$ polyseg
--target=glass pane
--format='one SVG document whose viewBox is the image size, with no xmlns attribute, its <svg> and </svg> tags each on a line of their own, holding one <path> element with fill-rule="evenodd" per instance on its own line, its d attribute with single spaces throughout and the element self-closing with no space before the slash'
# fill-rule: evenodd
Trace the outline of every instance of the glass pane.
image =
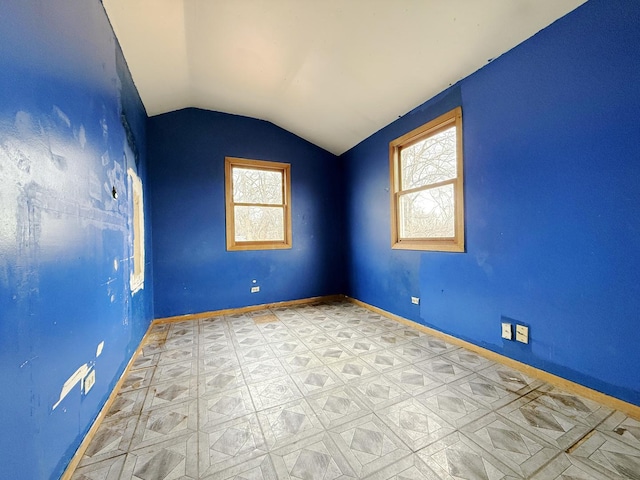
<svg viewBox="0 0 640 480">
<path fill-rule="evenodd" d="M 404 195 L 401 196 L 399 204 L 400 238 L 453 238 L 455 234 L 454 189 L 453 185 L 445 185 L 440 187 Z"/>
<path fill-rule="evenodd" d="M 284 228 L 284 208 L 280 207 L 234 206 L 235 224 L 235 241 L 285 241 Z"/>
<path fill-rule="evenodd" d="M 233 167 L 233 202 L 239 203 L 283 204 L 282 196 L 283 174 L 279 171 L 272 171 L 247 168 Z"/>
<path fill-rule="evenodd" d="M 454 126 L 409 147 L 401 149 L 401 176 L 402 180 L 401 189 L 406 190 L 455 178 L 457 174 L 456 149 L 456 127 Z"/>
</svg>

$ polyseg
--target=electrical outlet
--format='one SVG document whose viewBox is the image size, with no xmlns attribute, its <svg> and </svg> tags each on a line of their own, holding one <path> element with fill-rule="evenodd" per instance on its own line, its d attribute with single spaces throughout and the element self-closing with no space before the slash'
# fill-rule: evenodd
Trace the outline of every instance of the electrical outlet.
<svg viewBox="0 0 640 480">
<path fill-rule="evenodd" d="M 512 340 L 513 338 L 512 330 L 512 326 L 511 324 L 506 322 L 502 322 L 502 337 L 503 339 Z"/>
<path fill-rule="evenodd" d="M 258 286 L 253 286 L 255 287 L 251 287 L 251 293 L 256 293 L 260 291 L 260 287 Z"/>
<path fill-rule="evenodd" d="M 411 299 L 411 303 L 415 305 L 419 305 L 420 301 L 419 297 L 416 297 L 412 296 Z"/>
<path fill-rule="evenodd" d="M 528 344 L 529 340 L 529 329 L 527 326 L 523 325 L 517 325 L 516 328 L 516 341 L 523 343 Z"/>
<path fill-rule="evenodd" d="M 92 369 L 83 380 L 83 389 L 85 396 L 89 392 L 95 383 L 95 369 Z"/>
</svg>

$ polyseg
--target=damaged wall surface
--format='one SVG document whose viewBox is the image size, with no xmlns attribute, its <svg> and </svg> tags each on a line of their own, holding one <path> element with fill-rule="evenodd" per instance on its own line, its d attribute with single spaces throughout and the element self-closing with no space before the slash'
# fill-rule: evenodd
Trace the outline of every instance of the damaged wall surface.
<svg viewBox="0 0 640 480">
<path fill-rule="evenodd" d="M 133 296 L 130 287 L 133 239 L 131 170 L 145 185 L 146 116 L 100 1 L 56 1 L 0 2 L 0 315 L 0 405 L 0 427 L 0 478 L 59 478 L 126 366 L 153 317 L 150 280 Z M 149 225 L 146 241 L 146 279 L 150 279 Z M 95 382 L 90 391 L 87 379 L 94 374 Z"/>
</svg>

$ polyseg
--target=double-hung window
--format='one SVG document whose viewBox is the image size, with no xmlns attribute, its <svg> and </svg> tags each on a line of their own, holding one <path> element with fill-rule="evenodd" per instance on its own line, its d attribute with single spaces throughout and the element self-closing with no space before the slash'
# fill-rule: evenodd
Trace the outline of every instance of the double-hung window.
<svg viewBox="0 0 640 480">
<path fill-rule="evenodd" d="M 226 230 L 227 250 L 288 249 L 292 244 L 291 221 L 290 164 L 274 162 L 227 157 L 225 161 L 226 205 Z"/>
<path fill-rule="evenodd" d="M 399 249 L 444 251 L 460 252 L 464 251 L 464 216 L 462 138 L 462 113 L 459 107 L 390 142 L 391 213 L 392 248 Z"/>
</svg>

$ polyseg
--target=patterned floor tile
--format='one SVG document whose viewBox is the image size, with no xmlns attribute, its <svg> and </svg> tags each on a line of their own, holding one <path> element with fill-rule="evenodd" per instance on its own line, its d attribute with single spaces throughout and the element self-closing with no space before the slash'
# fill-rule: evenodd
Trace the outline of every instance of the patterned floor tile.
<svg viewBox="0 0 640 480">
<path fill-rule="evenodd" d="M 268 409 L 258 413 L 258 419 L 262 428 L 267 447 L 270 449 L 279 448 L 294 442 L 298 442 L 306 437 L 320 433 L 324 430 L 316 415 L 305 399 L 301 398 L 283 405 Z"/>
<path fill-rule="evenodd" d="M 306 322 L 302 325 L 291 328 L 292 332 L 299 338 L 304 339 L 311 337 L 315 335 L 323 334 L 323 331 L 317 327 L 311 325 Z"/>
<path fill-rule="evenodd" d="M 190 347 L 185 347 L 168 350 L 161 352 L 159 356 L 158 365 L 163 365 L 185 361 L 195 359 L 197 358 L 197 347 L 189 346 Z"/>
<path fill-rule="evenodd" d="M 271 379 L 260 383 L 252 384 L 248 386 L 256 409 L 258 411 L 284 404 L 303 397 L 292 378 L 287 376 Z"/>
<path fill-rule="evenodd" d="M 254 458 L 266 454 L 267 450 L 256 415 L 251 414 L 223 424 L 201 428 L 198 440 L 198 454 L 193 457 L 197 459 L 199 466 L 199 476 L 206 477 L 234 466 L 240 465 Z"/>
<path fill-rule="evenodd" d="M 261 361 L 271 358 L 276 358 L 278 357 L 271 348 L 268 344 L 264 344 L 245 349 L 237 349 L 236 352 L 238 359 L 239 363 L 248 363 L 252 362 Z"/>
<path fill-rule="evenodd" d="M 84 453 L 79 466 L 89 465 L 122 455 L 128 452 L 138 421 L 138 416 L 132 416 L 102 422 Z M 105 472 L 110 471 L 110 467 L 105 469 L 106 464 L 102 464 L 101 471 Z"/>
<path fill-rule="evenodd" d="M 176 404 L 171 404 L 161 408 L 147 412 L 145 411 L 140 417 L 131 444 L 130 449 L 134 450 L 152 445 L 157 443 L 169 441 L 174 438 L 181 437 L 187 434 L 196 432 L 198 427 L 197 410 L 197 401 L 193 400 Z"/>
<path fill-rule="evenodd" d="M 490 452 L 513 471 L 524 478 L 528 478 L 539 469 L 561 453 L 561 450 L 542 439 L 532 434 L 530 430 L 525 429 L 508 421 L 495 413 L 492 413 L 462 428 L 462 432 L 483 448 Z"/>
<path fill-rule="evenodd" d="M 442 357 L 450 360 L 465 368 L 476 372 L 497 364 L 494 362 L 471 351 L 462 348 L 443 354 Z"/>
<path fill-rule="evenodd" d="M 292 340 L 289 340 L 272 344 L 271 343 L 271 347 L 277 357 L 292 355 L 299 352 L 303 351 L 308 350 L 304 345 L 301 340 L 296 337 L 291 336 Z"/>
<path fill-rule="evenodd" d="M 74 480 L 158 479 L 183 480 L 192 478 L 253 480 L 366 478 L 377 480 L 536 478 L 570 480 L 640 478 L 640 422 L 577 395 L 562 391 L 414 328 L 348 302 L 333 302 L 153 325 L 120 390 L 73 476 Z"/>
<path fill-rule="evenodd" d="M 141 368 L 131 371 L 124 380 L 120 388 L 120 392 L 126 392 L 131 390 L 135 390 L 140 388 L 144 388 L 148 387 L 150 383 L 156 368 L 155 366 L 145 368 Z"/>
<path fill-rule="evenodd" d="M 186 480 L 198 478 L 197 451 L 197 439 L 195 433 L 178 438 L 174 438 L 166 442 L 157 443 L 145 448 L 131 451 L 126 457 L 120 480 Z"/>
<path fill-rule="evenodd" d="M 434 474 L 420 457 L 419 455 L 413 453 L 408 456 L 398 461 L 393 463 L 379 471 L 367 477 L 367 480 L 413 480 L 436 479 L 436 475 Z"/>
<path fill-rule="evenodd" d="M 279 480 L 322 480 L 355 479 L 357 475 L 349 464 L 331 436 L 327 433 L 322 433 L 273 451 L 270 455 Z"/>
<path fill-rule="evenodd" d="M 312 350 L 321 361 L 325 364 L 335 363 L 341 361 L 347 360 L 351 358 L 356 358 L 357 356 L 350 351 L 342 344 L 334 343 L 334 344 Z"/>
<path fill-rule="evenodd" d="M 198 379 L 195 377 L 180 378 L 175 380 L 170 380 L 166 382 L 151 385 L 148 391 L 143 408 L 144 411 L 150 411 L 171 404 L 176 404 L 191 399 L 197 399 L 198 395 Z"/>
<path fill-rule="evenodd" d="M 246 386 L 210 395 L 200 397 L 198 404 L 198 424 L 201 429 L 206 429 L 255 412 L 252 399 Z"/>
<path fill-rule="evenodd" d="M 126 457 L 126 455 L 122 455 L 86 465 L 80 464 L 71 477 L 71 480 L 118 480 L 123 477 L 120 475 L 123 468 Z"/>
<path fill-rule="evenodd" d="M 523 397 L 496 411 L 500 414 L 513 422 L 530 431 L 535 435 L 545 440 L 558 449 L 565 450 L 587 434 L 592 429 L 578 421 L 565 416 L 557 411 L 548 408 L 540 404 L 533 402 L 528 397 Z"/>
<path fill-rule="evenodd" d="M 442 417 L 431 410 L 414 398 L 410 398 L 378 411 L 377 414 L 389 428 L 391 428 L 395 434 L 399 436 L 406 445 L 414 452 L 452 433 L 455 429 L 452 424 Z"/>
<path fill-rule="evenodd" d="M 381 469 L 407 456 L 411 453 L 407 447 L 374 413 L 331 429 L 329 434 L 359 478 L 364 477 Z"/>
<path fill-rule="evenodd" d="M 304 396 L 313 395 L 317 393 L 333 389 L 343 385 L 343 383 L 338 375 L 336 375 L 332 369 L 327 366 L 324 365 L 308 370 L 292 373 L 291 377 L 294 381 Z"/>
<path fill-rule="evenodd" d="M 640 450 L 634 448 L 626 443 L 597 431 L 595 431 L 592 435 L 588 436 L 584 442 L 580 444 L 571 452 L 570 456 L 596 470 L 604 475 L 608 475 L 612 478 L 623 478 L 627 479 L 640 480 Z"/>
<path fill-rule="evenodd" d="M 459 428 L 490 413 L 490 409 L 459 393 L 448 385 L 443 385 L 416 396 L 416 399 L 456 428 Z"/>
<path fill-rule="evenodd" d="M 317 349 L 333 345 L 336 343 L 328 334 L 324 332 L 320 332 L 320 333 L 309 336 L 302 339 L 303 343 L 311 350 Z"/>
<path fill-rule="evenodd" d="M 376 343 L 369 339 L 365 338 L 358 338 L 358 339 L 346 341 L 341 343 L 350 351 L 354 354 L 359 356 L 369 354 L 377 351 L 384 350 L 384 347 Z"/>
<path fill-rule="evenodd" d="M 613 410 L 595 402 L 575 394 L 570 393 L 550 385 L 544 385 L 529 395 L 534 398 L 534 403 L 539 403 L 547 407 L 557 411 L 568 417 L 581 422 L 588 426 L 595 427 L 611 414 Z"/>
<path fill-rule="evenodd" d="M 514 480 L 520 477 L 513 472 L 496 458 L 462 435 L 457 431 L 450 435 L 420 450 L 417 454 L 420 458 L 435 474 L 435 479 L 499 480 Z"/>
<path fill-rule="evenodd" d="M 597 427 L 597 430 L 626 443 L 636 449 L 640 450 L 640 421 L 634 419 L 621 412 L 616 412 L 605 420 L 602 424 Z"/>
<path fill-rule="evenodd" d="M 335 389 L 308 397 L 306 398 L 325 428 L 329 429 L 369 414 L 371 410 L 347 387 L 342 386 Z"/>
<path fill-rule="evenodd" d="M 421 347 L 412 342 L 413 343 L 405 343 L 395 347 L 391 347 L 387 350 L 397 355 L 406 360 L 410 363 L 417 363 L 424 360 L 438 356 L 434 352 Z"/>
<path fill-rule="evenodd" d="M 373 366 L 378 371 L 385 372 L 404 366 L 408 365 L 408 362 L 401 357 L 395 355 L 388 349 L 378 351 L 359 357 L 361 358 Z"/>
<path fill-rule="evenodd" d="M 448 359 L 441 356 L 440 357 L 436 357 L 416 363 L 415 366 L 424 370 L 431 376 L 444 383 L 454 382 L 459 379 L 472 374 L 472 371 L 462 367 Z"/>
<path fill-rule="evenodd" d="M 492 381 L 501 385 L 508 390 L 519 395 L 525 395 L 535 389 L 543 385 L 543 382 L 532 378 L 518 371 L 503 365 L 497 364 L 496 365 L 489 367 L 478 372 L 480 375 Z"/>
<path fill-rule="evenodd" d="M 156 368 L 150 384 L 166 383 L 164 382 L 187 380 L 197 375 L 198 373 L 198 365 L 196 360 L 188 360 L 187 361 L 174 363 L 166 365 L 161 365 Z"/>
<path fill-rule="evenodd" d="M 390 380 L 412 395 L 418 395 L 427 391 L 441 386 L 442 382 L 430 376 L 424 370 L 419 369 L 412 365 L 408 365 L 385 373 L 384 377 Z"/>
<path fill-rule="evenodd" d="M 120 419 L 133 416 L 135 417 L 139 416 L 142 410 L 148 389 L 144 388 L 126 392 L 118 393 L 105 416 L 104 421 L 115 419 Z"/>
<path fill-rule="evenodd" d="M 532 480 L 610 480 L 611 476 L 603 474 L 576 460 L 569 455 L 562 453 L 531 477 Z"/>
<path fill-rule="evenodd" d="M 386 348 L 388 348 L 400 345 L 411 342 L 412 339 L 403 336 L 397 335 L 395 331 L 389 331 L 378 334 L 365 337 L 377 343 Z"/>
<path fill-rule="evenodd" d="M 293 373 L 318 367 L 325 365 L 311 350 L 304 350 L 295 354 L 281 358 L 281 364 L 288 373 Z"/>
<path fill-rule="evenodd" d="M 349 385 L 350 389 L 354 391 L 362 402 L 369 408 L 373 410 L 381 409 L 410 397 L 410 393 L 382 375 L 381 377 L 371 377 L 360 382 Z"/>
<path fill-rule="evenodd" d="M 200 375 L 199 380 L 199 395 L 207 395 L 219 393 L 228 390 L 238 388 L 245 385 L 244 377 L 240 368 L 232 368 L 234 369 L 221 370 L 211 374 Z"/>
<path fill-rule="evenodd" d="M 340 380 L 346 384 L 366 378 L 370 376 L 379 374 L 378 370 L 364 360 L 360 357 L 352 357 L 347 360 L 328 364 L 328 367 L 335 373 Z"/>
<path fill-rule="evenodd" d="M 263 334 L 266 341 L 271 344 L 275 343 L 292 342 L 296 342 L 300 340 L 294 333 L 287 328 L 271 332 L 267 332 Z"/>
<path fill-rule="evenodd" d="M 263 361 L 254 362 L 247 364 L 242 364 L 241 369 L 243 373 L 246 384 L 263 382 L 265 379 L 274 378 L 287 375 L 288 373 L 279 360 L 274 358 Z"/>
<path fill-rule="evenodd" d="M 224 370 L 235 368 L 239 366 L 238 358 L 236 356 L 235 352 L 225 353 L 227 352 L 216 355 L 208 356 L 200 359 L 199 366 L 199 374 L 204 375 L 218 372 Z"/>
<path fill-rule="evenodd" d="M 519 396 L 501 385 L 493 382 L 484 377 L 477 374 L 473 374 L 457 381 L 450 383 L 450 387 L 480 404 L 490 409 L 498 409 L 516 400 Z"/>
<path fill-rule="evenodd" d="M 240 464 L 226 469 L 222 471 L 218 471 L 207 477 L 200 477 L 205 480 L 278 480 L 270 455 L 264 455 L 249 460 Z"/>
<path fill-rule="evenodd" d="M 456 346 L 438 338 L 434 337 L 430 335 L 427 335 L 413 340 L 413 343 L 432 352 L 437 355 L 446 353 L 451 352 L 460 348 Z"/>
<path fill-rule="evenodd" d="M 131 370 L 132 372 L 139 369 L 148 368 L 157 365 L 159 357 L 159 354 L 150 354 L 145 356 L 141 351 L 136 357 L 135 361 L 131 365 Z"/>
<path fill-rule="evenodd" d="M 355 329 L 346 327 L 348 328 L 341 328 L 337 330 L 329 331 L 327 333 L 334 341 L 339 342 L 343 342 L 352 341 L 363 337 L 362 333 Z"/>
</svg>

